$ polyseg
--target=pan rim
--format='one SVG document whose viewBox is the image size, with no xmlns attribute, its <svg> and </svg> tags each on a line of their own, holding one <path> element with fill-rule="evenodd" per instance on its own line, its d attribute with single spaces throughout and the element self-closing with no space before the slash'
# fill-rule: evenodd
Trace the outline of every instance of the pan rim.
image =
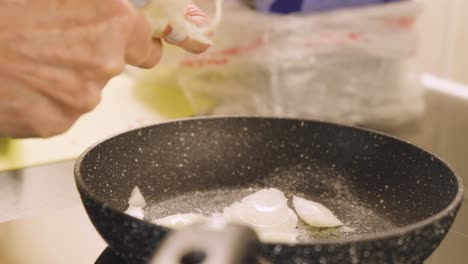
<svg viewBox="0 0 468 264">
<path fill-rule="evenodd" d="M 451 171 L 456 180 L 458 187 L 457 193 L 449 205 L 434 215 L 418 222 L 382 232 L 370 234 L 361 235 L 355 238 L 323 239 L 311 242 L 300 242 L 295 244 L 277 243 L 262 243 L 262 245 L 273 246 L 291 247 L 306 246 L 319 246 L 353 244 L 369 242 L 397 237 L 422 229 L 448 216 L 452 213 L 456 216 L 457 210 L 462 204 L 464 197 L 464 187 L 462 178 L 458 175 L 457 171 L 447 162 L 442 159 L 436 154 L 424 149 L 417 145 L 388 134 L 370 129 L 315 119 L 309 119 L 291 118 L 287 117 L 283 118 L 271 116 L 248 116 L 238 115 L 236 116 L 217 116 L 191 117 L 171 120 L 149 125 L 127 131 L 114 134 L 101 140 L 87 148 L 77 159 L 74 168 L 74 176 L 77 187 L 83 191 L 91 198 L 101 204 L 105 205 L 106 208 L 115 212 L 123 214 L 123 212 L 112 206 L 106 205 L 105 201 L 91 191 L 82 178 L 80 170 L 82 162 L 91 151 L 103 143 L 114 138 L 138 131 L 155 127 L 184 122 L 194 122 L 206 120 L 223 120 L 227 119 L 244 120 L 294 121 L 295 122 L 309 122 L 329 126 L 374 134 L 407 145 L 431 156 L 438 162 Z M 157 227 L 165 230 L 176 231 L 173 229 L 167 228 L 129 216 L 135 221 Z"/>
</svg>

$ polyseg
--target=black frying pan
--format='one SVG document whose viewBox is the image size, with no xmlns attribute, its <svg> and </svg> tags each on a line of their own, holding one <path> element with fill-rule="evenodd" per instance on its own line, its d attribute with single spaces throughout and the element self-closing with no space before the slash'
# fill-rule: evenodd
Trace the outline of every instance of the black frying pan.
<svg viewBox="0 0 468 264">
<path fill-rule="evenodd" d="M 255 118 L 209 118 L 159 124 L 122 134 L 104 141 L 89 149 L 78 160 L 75 170 L 77 186 L 89 216 L 98 231 L 114 251 L 131 263 L 143 263 L 149 259 L 170 230 L 123 214 L 134 185 L 138 185 L 150 206 L 149 213 L 153 218 L 172 214 L 194 212 L 197 208 L 206 212 L 217 211 L 255 189 L 275 186 L 290 195 L 300 194 L 326 205 L 354 230 L 347 232 L 337 231 L 309 230 L 308 235 L 301 237 L 304 241 L 296 245 L 262 244 L 258 254 L 273 263 L 422 263 L 436 249 L 447 233 L 462 202 L 463 188 L 462 182 L 445 163 L 422 149 L 396 139 L 366 130 L 319 122 L 283 119 Z M 230 199 L 217 199 L 225 194 Z"/>
</svg>

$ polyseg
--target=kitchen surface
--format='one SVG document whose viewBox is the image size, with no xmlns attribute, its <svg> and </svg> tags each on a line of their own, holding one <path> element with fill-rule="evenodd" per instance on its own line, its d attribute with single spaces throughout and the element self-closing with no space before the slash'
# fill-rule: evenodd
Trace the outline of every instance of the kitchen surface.
<svg viewBox="0 0 468 264">
<path fill-rule="evenodd" d="M 205 114 L 219 103 L 219 95 L 208 95 L 198 87 L 201 79 L 219 78 L 226 86 L 235 85 L 226 81 L 226 76 L 236 75 L 243 64 L 236 61 L 221 76 L 204 74 L 214 69 L 210 68 L 200 74 L 186 65 L 197 64 L 192 57 L 180 59 L 180 52 L 170 49 L 159 70 L 139 71 L 129 68 L 125 73 L 113 79 L 104 90 L 102 102 L 96 109 L 80 119 L 71 130 L 63 135 L 48 139 L 15 140 L 0 138 L 0 264 L 52 264 L 67 263 L 74 264 L 95 263 L 106 248 L 106 244 L 94 229 L 83 207 L 74 181 L 73 170 L 77 156 L 98 141 L 124 131 L 173 119 Z M 464 47 L 468 44 L 468 31 L 464 26 L 467 18 L 463 15 L 468 9 L 468 2 L 461 0 L 427 0 L 416 26 L 419 37 L 418 51 L 411 68 L 414 88 L 408 88 L 408 93 L 403 89 L 397 90 L 402 97 L 395 96 L 392 103 L 397 102 L 402 104 L 400 112 L 393 110 L 398 108 L 390 104 L 374 115 L 369 115 L 359 108 L 336 108 L 324 117 L 333 121 L 353 122 L 403 139 L 430 151 L 449 163 L 458 175 L 468 182 L 468 141 L 465 137 L 468 126 L 468 79 L 466 74 L 468 55 Z M 468 257 L 468 205 L 466 198 L 452 228 L 441 245 L 425 264 L 465 264 Z M 302 112 L 290 112 L 302 105 L 291 106 L 278 101 L 279 108 L 260 108 L 266 98 L 276 100 L 282 96 L 274 92 L 266 94 L 259 90 L 250 98 L 253 102 L 239 105 L 258 114 L 271 112 L 275 115 L 297 115 L 311 110 L 304 108 Z M 391 79 L 407 69 L 399 64 L 363 60 L 363 69 L 372 69 L 376 64 Z M 182 70 L 185 75 L 180 77 L 171 63 L 171 58 L 182 60 L 187 67 Z M 222 94 L 235 102 L 246 97 L 240 88 L 235 94 Z M 227 105 L 223 108 L 217 108 L 218 113 L 231 113 L 238 110 L 238 105 Z M 375 96 L 358 100 L 371 104 L 383 99 Z M 187 77 L 193 78 L 198 86 L 192 90 L 186 90 L 186 82 L 193 80 Z M 349 92 L 344 90 L 332 96 L 341 100 L 338 96 Z M 268 69 L 274 72 L 288 73 L 283 69 Z M 155 79 L 163 86 L 155 87 L 152 83 Z M 402 83 L 388 81 L 388 87 Z M 135 76 L 140 77 L 145 81 L 135 82 Z M 344 105 L 348 106 L 348 101 L 339 101 Z M 310 111 L 321 111 L 319 107 Z M 324 101 L 328 95 L 321 95 Z M 346 111 L 354 113 L 347 116 Z M 330 73 L 323 71 L 322 76 Z M 296 97 L 288 99 L 300 100 Z"/>
</svg>

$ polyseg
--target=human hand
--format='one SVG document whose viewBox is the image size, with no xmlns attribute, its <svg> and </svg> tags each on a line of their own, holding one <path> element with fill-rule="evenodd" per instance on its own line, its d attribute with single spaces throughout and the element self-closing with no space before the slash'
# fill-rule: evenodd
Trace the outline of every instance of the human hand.
<svg viewBox="0 0 468 264">
<path fill-rule="evenodd" d="M 151 38 L 152 33 L 144 16 L 126 0 L 104 0 L 94 1 L 72 0 L 6 0 L 0 2 L 0 136 L 25 137 L 47 137 L 63 133 L 83 114 L 93 109 L 100 100 L 101 90 L 110 79 L 123 71 L 125 64 L 130 64 L 138 67 L 149 68 L 157 64 L 161 56 L 161 40 Z M 193 47 L 188 42 L 181 46 Z M 199 47 L 193 51 L 201 51 Z"/>
</svg>

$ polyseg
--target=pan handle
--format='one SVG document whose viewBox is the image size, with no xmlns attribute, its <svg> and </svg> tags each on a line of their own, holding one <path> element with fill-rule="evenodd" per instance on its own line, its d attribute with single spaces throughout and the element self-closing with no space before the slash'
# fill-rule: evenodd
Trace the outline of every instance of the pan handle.
<svg viewBox="0 0 468 264">
<path fill-rule="evenodd" d="M 201 224 L 197 224 L 179 231 L 169 233 L 168 237 L 164 241 L 150 262 L 152 264 L 176 264 L 185 263 L 182 261 L 185 257 L 196 254 L 199 258 L 197 263 L 210 264 L 236 264 L 255 263 L 255 252 L 260 243 L 256 234 L 252 229 L 244 226 L 228 224 L 224 222 L 211 221 Z"/>
</svg>

